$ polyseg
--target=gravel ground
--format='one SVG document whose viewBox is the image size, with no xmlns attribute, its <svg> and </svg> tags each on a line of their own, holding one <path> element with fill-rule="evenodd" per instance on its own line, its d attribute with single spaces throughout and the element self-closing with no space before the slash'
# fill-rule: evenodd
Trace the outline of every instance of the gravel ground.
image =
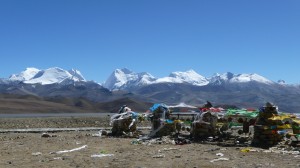
<svg viewBox="0 0 300 168">
<path fill-rule="evenodd" d="M 65 167 L 131 167 L 135 168 L 142 167 L 222 167 L 240 167 L 244 168 L 263 167 L 300 167 L 300 155 L 296 153 L 292 153 L 282 152 L 277 148 L 273 150 L 268 150 L 259 148 L 249 147 L 227 146 L 210 143 L 194 143 L 182 145 L 175 145 L 168 141 L 137 142 L 135 138 L 117 138 L 105 136 L 97 136 L 98 131 L 72 131 L 66 132 L 47 133 L 45 138 L 42 133 L 0 133 L 0 167 Z M 0 119 L 0 129 L 17 128 L 44 128 L 48 127 L 55 128 L 82 127 L 103 127 L 108 126 L 108 118 L 96 118 L 86 117 L 76 118 L 73 117 L 69 118 L 18 118 Z"/>
</svg>

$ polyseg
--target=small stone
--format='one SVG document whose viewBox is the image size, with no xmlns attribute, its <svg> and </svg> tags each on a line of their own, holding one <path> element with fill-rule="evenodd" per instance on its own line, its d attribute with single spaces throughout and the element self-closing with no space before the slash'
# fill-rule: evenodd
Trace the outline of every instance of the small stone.
<svg viewBox="0 0 300 168">
<path fill-rule="evenodd" d="M 52 136 L 46 133 L 44 133 L 40 136 L 46 138 L 50 137 Z"/>
</svg>

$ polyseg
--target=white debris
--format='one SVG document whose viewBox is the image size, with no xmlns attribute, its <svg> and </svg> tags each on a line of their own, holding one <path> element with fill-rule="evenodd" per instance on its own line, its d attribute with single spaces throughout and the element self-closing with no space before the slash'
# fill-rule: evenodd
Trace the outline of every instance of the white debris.
<svg viewBox="0 0 300 168">
<path fill-rule="evenodd" d="M 94 137 L 101 137 L 102 135 L 102 131 L 101 129 L 98 133 L 94 134 L 91 135 Z"/>
<path fill-rule="evenodd" d="M 103 157 L 107 157 L 114 156 L 114 154 L 93 154 L 95 155 L 91 155 L 91 157 L 99 157 L 99 158 Z"/>
<path fill-rule="evenodd" d="M 216 156 L 220 156 L 221 157 L 225 155 L 222 153 L 217 153 Z"/>
<path fill-rule="evenodd" d="M 166 156 L 164 154 L 160 154 L 158 155 L 154 155 L 153 158 L 164 158 Z"/>
<path fill-rule="evenodd" d="M 42 155 L 42 153 L 40 152 L 36 152 L 31 154 L 34 156 Z"/>
<path fill-rule="evenodd" d="M 230 159 L 228 158 L 216 158 L 218 159 L 214 159 L 210 161 L 212 163 L 218 161 L 228 161 Z"/>
<path fill-rule="evenodd" d="M 162 150 L 164 151 L 177 150 L 179 149 L 177 148 L 163 148 Z"/>
<path fill-rule="evenodd" d="M 83 146 L 69 150 L 65 150 L 56 152 L 52 152 L 55 154 L 60 154 L 65 153 L 72 152 L 76 151 L 81 150 L 87 147 L 87 145 L 85 145 Z"/>
</svg>

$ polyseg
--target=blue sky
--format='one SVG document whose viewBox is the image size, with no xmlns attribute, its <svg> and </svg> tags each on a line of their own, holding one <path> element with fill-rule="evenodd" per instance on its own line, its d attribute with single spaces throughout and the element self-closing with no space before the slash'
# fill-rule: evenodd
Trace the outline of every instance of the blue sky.
<svg viewBox="0 0 300 168">
<path fill-rule="evenodd" d="M 232 72 L 236 74 L 243 73 L 256 73 L 274 81 L 284 79 L 288 83 L 300 83 L 300 0 L 253 0 L 249 1 L 239 0 L 143 0 L 43 0 L 0 0 L 0 54 L 1 58 L 0 77 L 5 78 L 14 73 L 18 73 L 29 67 L 35 67 L 39 69 L 46 69 L 52 67 L 59 67 L 67 70 L 73 68 L 80 70 L 86 79 L 102 82 L 117 68 L 127 68 L 137 72 L 148 72 L 157 77 L 163 77 L 174 71 L 186 71 L 192 69 L 204 76 L 209 77 L 216 73 Z"/>
</svg>

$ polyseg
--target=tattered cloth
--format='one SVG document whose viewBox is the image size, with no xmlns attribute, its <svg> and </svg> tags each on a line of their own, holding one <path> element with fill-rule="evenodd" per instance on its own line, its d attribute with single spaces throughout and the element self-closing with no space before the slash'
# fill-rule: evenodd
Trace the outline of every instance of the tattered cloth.
<svg viewBox="0 0 300 168">
<path fill-rule="evenodd" d="M 217 116 L 214 115 L 214 113 L 209 112 L 205 112 L 197 116 L 196 117 L 195 121 L 192 123 L 191 134 L 194 138 L 199 139 L 197 138 L 202 138 L 210 136 L 214 136 L 216 134 L 216 130 Z"/>
<path fill-rule="evenodd" d="M 112 133 L 112 135 L 116 136 L 120 136 L 126 134 L 130 132 L 135 132 L 137 129 L 137 122 L 138 114 L 134 112 L 124 112 L 126 113 L 116 114 L 111 117 Z"/>
</svg>

